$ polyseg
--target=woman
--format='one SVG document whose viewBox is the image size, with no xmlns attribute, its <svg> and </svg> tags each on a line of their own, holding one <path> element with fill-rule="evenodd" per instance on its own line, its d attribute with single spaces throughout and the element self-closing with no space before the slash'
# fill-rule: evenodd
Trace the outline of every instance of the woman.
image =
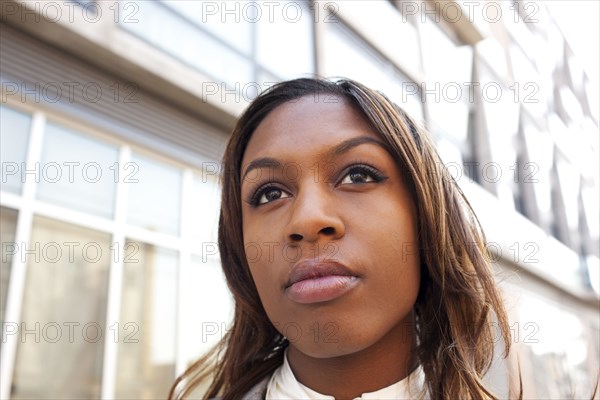
<svg viewBox="0 0 600 400">
<path fill-rule="evenodd" d="M 210 385 L 205 397 L 229 399 L 252 398 L 451 398 L 496 398 L 481 382 L 492 361 L 496 326 L 500 328 L 506 358 L 511 344 L 506 314 L 486 256 L 484 236 L 470 205 L 454 181 L 448 178 L 430 138 L 398 107 L 381 94 L 351 80 L 298 79 L 277 84 L 256 98 L 238 121 L 224 155 L 219 241 L 223 269 L 236 303 L 232 328 L 214 350 L 187 370 L 175 383 L 170 398 L 185 398 L 202 383 Z"/>
</svg>

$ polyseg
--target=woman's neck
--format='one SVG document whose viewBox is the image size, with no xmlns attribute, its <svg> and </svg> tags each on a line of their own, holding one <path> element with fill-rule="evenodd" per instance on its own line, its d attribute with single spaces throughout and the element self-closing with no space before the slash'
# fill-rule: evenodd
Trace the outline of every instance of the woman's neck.
<svg viewBox="0 0 600 400">
<path fill-rule="evenodd" d="M 320 358 L 308 356 L 292 345 L 288 348 L 288 361 L 294 375 L 299 382 L 313 390 L 320 393 L 333 396 L 337 399 L 352 399 L 360 396 L 364 393 L 375 391 L 391 385 L 403 379 L 410 374 L 416 365 L 416 337 L 413 326 L 408 330 L 406 324 L 399 324 L 374 344 L 360 351 L 342 356 L 327 358 Z"/>
</svg>

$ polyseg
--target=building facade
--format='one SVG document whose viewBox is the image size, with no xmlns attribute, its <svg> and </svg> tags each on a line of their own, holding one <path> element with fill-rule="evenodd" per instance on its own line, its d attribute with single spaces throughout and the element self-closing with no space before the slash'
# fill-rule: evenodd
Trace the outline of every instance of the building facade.
<svg viewBox="0 0 600 400">
<path fill-rule="evenodd" d="M 490 254 L 509 307 L 514 345 L 522 372 L 525 398 L 591 397 L 600 359 L 598 182 L 598 92 L 542 2 L 528 1 L 227 1 L 114 1 L 2 1 L 0 22 L 1 140 L 2 182 L 0 204 L 2 255 L 0 311 L 2 322 L 0 397 L 4 399 L 47 398 L 164 398 L 176 376 L 226 332 L 233 305 L 220 269 L 216 235 L 219 201 L 220 160 L 231 128 L 249 101 L 277 81 L 300 76 L 346 76 L 386 93 L 432 133 L 446 167 L 447 179 L 455 179 L 471 201 L 486 232 Z M 515 358 L 494 365 L 487 379 L 505 397 L 517 370 Z"/>
</svg>

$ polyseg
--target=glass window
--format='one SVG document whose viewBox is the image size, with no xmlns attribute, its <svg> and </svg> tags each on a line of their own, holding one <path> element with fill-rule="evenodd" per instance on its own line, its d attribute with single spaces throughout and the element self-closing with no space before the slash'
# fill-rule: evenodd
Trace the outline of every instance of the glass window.
<svg viewBox="0 0 600 400">
<path fill-rule="evenodd" d="M 3 323 L 6 310 L 6 304 L 9 285 L 11 268 L 13 255 L 18 254 L 17 244 L 15 242 L 15 237 L 18 211 L 4 207 L 0 207 L 0 223 L 1 227 L 0 232 L 0 240 L 2 248 L 2 259 L 0 265 L 0 323 Z"/>
<path fill-rule="evenodd" d="M 576 140 L 579 144 L 580 170 L 585 179 L 592 179 L 596 182 L 600 182 L 600 161 L 598 156 L 600 144 L 598 138 L 599 127 L 589 116 L 584 119 L 581 139 Z"/>
<path fill-rule="evenodd" d="M 375 87 L 381 85 L 382 72 L 385 68 L 383 64 L 366 49 L 363 44 L 358 41 L 347 27 L 344 27 L 340 21 L 327 27 L 325 39 L 324 63 L 325 75 L 330 76 L 342 76 L 357 80 L 369 86 Z"/>
<path fill-rule="evenodd" d="M 21 193 L 22 187 L 22 170 L 25 164 L 31 120 L 31 116 L 20 112 L 0 104 L 0 153 L 2 165 L 2 176 L 1 189 L 15 193 Z"/>
<path fill-rule="evenodd" d="M 551 113 L 547 118 L 550 133 L 557 147 L 566 158 L 573 168 L 578 169 L 580 173 L 584 173 L 585 169 L 588 165 L 585 164 L 587 154 L 585 150 L 583 150 L 586 146 L 581 144 L 586 142 L 586 138 L 584 132 L 574 126 L 568 127 L 560 117 L 555 113 Z M 597 135 L 595 141 L 597 144 Z"/>
<path fill-rule="evenodd" d="M 506 56 L 502 45 L 494 38 L 489 38 L 482 40 L 475 45 L 475 49 L 476 53 L 475 56 L 478 62 L 483 61 L 493 70 L 496 75 L 507 81 L 510 79 L 508 66 Z"/>
<path fill-rule="evenodd" d="M 201 246 L 216 245 L 217 241 L 218 220 L 220 211 L 220 189 L 216 177 L 206 174 L 200 176 L 196 175 L 194 178 L 193 207 L 189 216 L 191 223 L 189 224 L 191 229 L 192 241 L 195 247 L 193 251 L 202 252 Z"/>
<path fill-rule="evenodd" d="M 129 200 L 127 221 L 132 224 L 149 230 L 162 232 L 178 236 L 180 232 L 181 188 L 181 170 L 145 156 L 133 153 L 131 165 L 135 174 L 134 181 L 129 183 Z"/>
<path fill-rule="evenodd" d="M 569 230 L 573 232 L 578 229 L 579 219 L 579 211 L 578 202 L 580 183 L 579 175 L 571 163 L 565 161 L 561 158 L 558 158 L 556 164 L 557 176 L 558 176 L 560 191 L 564 205 L 564 211 Z"/>
<path fill-rule="evenodd" d="M 419 25 L 424 69 L 428 77 L 432 77 L 436 80 L 455 82 L 467 82 L 471 79 L 472 51 L 468 46 L 457 46 L 450 38 L 434 21 L 427 19 L 425 22 Z"/>
<path fill-rule="evenodd" d="M 587 285 L 592 288 L 597 295 L 600 295 L 600 260 L 597 256 L 589 255 L 585 257 L 585 262 L 587 273 Z M 600 337 L 600 333 L 596 333 L 595 337 Z M 596 353 L 600 352 L 600 349 L 596 349 Z M 596 243 L 598 242 L 596 235 Z M 598 204 L 598 202 L 595 203 Z M 600 357 L 597 358 L 600 359 Z"/>
<path fill-rule="evenodd" d="M 527 6 L 527 10 L 524 9 L 523 5 L 529 4 L 525 2 L 501 1 L 497 3 L 504 8 L 502 11 L 503 17 L 501 21 L 506 27 L 508 33 L 512 36 L 511 41 L 520 45 L 527 52 L 535 52 L 535 41 L 533 32 L 527 27 L 533 24 L 536 28 L 544 25 L 535 22 L 542 15 L 538 11 L 534 11 L 531 6 Z M 490 18 L 492 16 L 490 11 Z"/>
<path fill-rule="evenodd" d="M 515 135 L 517 134 L 519 121 L 519 104 L 514 101 L 512 94 L 489 70 L 480 64 L 479 72 L 480 92 L 480 98 L 483 109 L 482 109 L 485 119 L 486 130 L 490 136 L 492 156 L 494 161 L 498 162 L 503 166 L 511 166 L 516 156 L 513 145 Z"/>
<path fill-rule="evenodd" d="M 287 79 L 312 73 L 314 69 L 312 30 L 312 15 L 304 1 L 289 1 L 277 2 L 272 13 L 268 13 L 267 7 L 262 7 L 262 14 L 256 25 L 256 35 L 257 59 L 259 63 L 283 79 Z"/>
<path fill-rule="evenodd" d="M 175 10 L 185 17 L 191 22 L 215 35 L 248 56 L 251 54 L 252 38 L 252 21 L 257 20 L 256 12 L 257 8 L 252 2 L 244 2 L 238 1 L 217 3 L 219 2 L 200 0 L 193 1 L 185 0 L 170 0 L 166 1 L 162 1 L 165 5 Z"/>
<path fill-rule="evenodd" d="M 368 36 L 369 42 L 374 43 L 385 55 L 402 68 L 407 68 L 418 72 L 421 68 L 421 59 L 420 48 L 417 30 L 400 11 L 409 8 L 402 4 L 399 11 L 390 1 L 353 0 L 338 2 L 335 4 L 339 9 L 335 12 L 348 21 L 358 21 L 366 27 L 363 35 Z M 321 20 L 326 19 L 321 16 Z"/>
<path fill-rule="evenodd" d="M 466 141 L 468 134 L 469 112 L 469 104 L 461 99 L 464 95 L 467 99 L 469 89 L 457 84 L 453 83 L 447 86 L 446 83 L 436 86 L 439 82 L 428 79 L 425 84 L 426 88 L 424 93 L 425 99 L 425 107 L 427 108 L 429 121 L 428 128 L 434 135 L 449 138 L 458 143 Z M 457 98 L 461 98 L 455 102 L 453 101 Z M 448 97 L 451 101 L 446 101 Z"/>
<path fill-rule="evenodd" d="M 423 91 L 429 118 L 429 128 L 436 135 L 451 138 L 458 143 L 466 141 L 468 133 L 469 109 L 470 95 L 472 88 L 464 82 L 471 82 L 472 50 L 467 46 L 456 46 L 452 40 L 432 21 L 428 19 L 423 23 L 419 25 L 420 29 L 424 68 L 426 75 Z"/>
<path fill-rule="evenodd" d="M 424 118 L 423 103 L 419 86 L 414 82 L 398 71 L 394 71 L 388 83 L 382 90 L 391 100 L 403 109 L 415 120 L 420 124 L 424 125 Z"/>
<path fill-rule="evenodd" d="M 528 366 L 524 369 L 523 381 L 532 382 L 533 397 L 542 399 L 583 398 L 589 397 L 593 389 L 596 378 L 592 371 L 596 368 L 591 365 L 597 365 L 597 352 L 590 343 L 597 342 L 597 337 L 593 339 L 581 315 L 552 302 L 545 298 L 540 298 L 531 294 L 519 293 L 519 321 L 510 326 L 516 342 L 522 343 L 520 354 L 527 362 L 521 364 Z"/>
<path fill-rule="evenodd" d="M 385 60 L 356 37 L 348 28 L 343 26 L 342 22 L 338 22 L 328 27 L 325 38 L 324 65 L 325 75 L 331 77 L 341 76 L 356 80 L 374 89 L 384 92 L 393 101 L 403 108 L 414 118 L 418 121 L 423 121 L 423 112 L 419 85 L 411 81 L 395 69 L 389 61 Z"/>
<path fill-rule="evenodd" d="M 589 105 L 589 109 L 592 117 L 597 121 L 600 119 L 600 101 L 598 85 L 591 82 L 591 80 L 587 80 L 585 87 L 585 91 Z"/>
<path fill-rule="evenodd" d="M 178 265 L 178 257 L 176 252 L 148 244 L 132 241 L 126 241 L 123 263 L 123 279 L 120 324 L 120 328 L 125 334 L 119 339 L 116 390 L 115 399 L 151 399 L 166 398 L 175 378 L 176 316 Z"/>
<path fill-rule="evenodd" d="M 135 2 L 138 8 L 134 16 L 138 22 L 132 23 L 122 22 L 122 27 L 146 40 L 161 49 L 193 67 L 205 72 L 212 77 L 226 82 L 233 86 L 237 82 L 251 82 L 253 75 L 252 64 L 245 58 L 221 43 L 178 14 L 167 10 L 161 3 L 148 1 Z"/>
<path fill-rule="evenodd" d="M 576 123 L 583 121 L 584 117 L 581 105 L 579 101 L 571 89 L 566 86 L 564 86 L 559 89 L 557 99 L 559 103 L 560 107 L 559 111 L 563 120 L 568 121 L 572 121 Z"/>
<path fill-rule="evenodd" d="M 552 91 L 554 87 L 546 87 L 540 83 L 540 75 L 530 60 L 518 45 L 512 44 L 510 48 L 510 58 L 515 81 L 511 86 L 511 94 L 517 98 L 536 118 L 543 118 L 547 107 L 545 99 L 553 97 Z"/>
<path fill-rule="evenodd" d="M 456 145 L 444 138 L 439 138 L 437 141 L 436 146 L 441 159 L 444 164 L 448 169 L 447 173 L 454 177 L 459 183 L 462 179 L 463 169 L 463 160 L 462 155 L 460 149 Z"/>
<path fill-rule="evenodd" d="M 271 73 L 260 67 L 257 74 L 257 84 L 255 89 L 249 85 L 245 90 L 245 97 L 249 100 L 253 100 L 259 94 L 263 91 L 280 81 L 280 79 L 276 77 Z"/>
<path fill-rule="evenodd" d="M 600 212 L 598 208 L 600 201 L 597 189 L 587 186 L 582 185 L 581 192 L 582 201 L 583 207 L 587 221 L 589 235 L 595 240 L 597 245 L 600 234 Z"/>
<path fill-rule="evenodd" d="M 524 140 L 526 145 L 527 160 L 527 164 L 519 165 L 519 171 L 522 175 L 519 181 L 524 189 L 533 191 L 535 196 L 535 208 L 541 220 L 542 227 L 546 228 L 548 223 L 550 222 L 552 201 L 551 196 L 552 187 L 551 182 L 551 171 L 553 163 L 554 147 L 554 143 L 551 136 L 547 133 L 542 132 L 531 122 L 527 119 L 523 118 L 522 127 Z"/>
<path fill-rule="evenodd" d="M 118 148 L 81 134 L 53 123 L 47 123 L 40 165 L 38 169 L 39 183 L 37 191 L 37 197 L 42 200 L 80 211 L 107 218 L 113 217 L 115 199 L 116 181 L 119 171 L 117 162 L 118 158 Z"/>
<path fill-rule="evenodd" d="M 584 82 L 585 76 L 583 67 L 577 57 L 573 55 L 567 56 L 567 62 L 569 73 L 570 79 L 574 90 L 578 93 L 582 93 L 584 86 Z"/>
<path fill-rule="evenodd" d="M 204 255 L 192 258 L 191 269 L 185 279 L 181 280 L 181 289 L 184 300 L 179 311 L 184 315 L 181 336 L 181 344 L 186 350 L 186 366 L 207 351 L 220 340 L 230 327 L 233 316 L 234 304 L 218 259 L 212 259 Z M 210 304 L 210 307 L 197 308 L 199 304 Z"/>
<path fill-rule="evenodd" d="M 11 399 L 96 398 L 100 396 L 104 341 L 107 330 L 105 325 L 109 268 L 110 264 L 110 235 L 40 217 L 34 217 L 32 236 L 26 250 L 20 249 L 22 257 L 26 258 L 27 270 L 25 290 Z"/>
<path fill-rule="evenodd" d="M 484 179 L 495 188 L 495 192 L 500 200 L 511 207 L 515 207 L 515 198 L 518 204 L 520 195 L 518 184 L 514 178 L 514 171 L 517 160 L 516 147 L 519 122 L 519 103 L 515 102 L 509 91 L 481 62 L 478 66 L 479 81 L 480 85 L 477 91 L 481 106 L 480 117 L 484 118 L 484 124 L 489 148 L 483 151 L 488 154 L 489 159 L 481 153 L 484 169 Z"/>
<path fill-rule="evenodd" d="M 550 22 L 547 26 L 547 33 L 548 47 L 547 45 L 548 56 L 552 58 L 551 65 L 552 69 L 562 67 L 564 62 L 564 56 L 565 40 L 560 29 L 556 23 Z"/>
</svg>

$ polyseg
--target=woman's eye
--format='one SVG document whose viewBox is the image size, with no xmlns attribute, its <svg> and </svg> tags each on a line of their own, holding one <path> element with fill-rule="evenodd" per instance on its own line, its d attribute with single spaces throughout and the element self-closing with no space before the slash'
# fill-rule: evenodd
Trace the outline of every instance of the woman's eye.
<svg viewBox="0 0 600 400">
<path fill-rule="evenodd" d="M 379 181 L 378 175 L 373 171 L 368 170 L 365 168 L 353 168 L 345 175 L 344 179 L 339 184 L 352 184 L 374 182 Z"/>
<path fill-rule="evenodd" d="M 263 191 L 259 195 L 257 199 L 257 204 L 265 204 L 278 199 L 289 197 L 283 190 L 276 188 L 268 188 Z"/>
</svg>

